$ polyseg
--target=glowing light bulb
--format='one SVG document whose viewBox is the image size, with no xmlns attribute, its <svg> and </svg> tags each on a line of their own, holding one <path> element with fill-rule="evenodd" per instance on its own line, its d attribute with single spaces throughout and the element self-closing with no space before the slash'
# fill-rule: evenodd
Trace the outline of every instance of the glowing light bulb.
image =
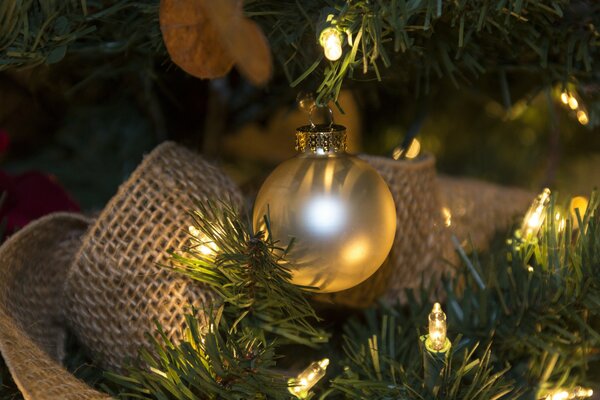
<svg viewBox="0 0 600 400">
<path fill-rule="evenodd" d="M 586 112 L 582 110 L 578 110 L 577 113 L 577 118 L 580 124 L 585 125 L 586 125 L 589 123 L 589 119 L 587 114 Z"/>
<path fill-rule="evenodd" d="M 567 92 L 563 92 L 560 97 L 563 104 L 567 105 L 569 102 L 569 94 Z"/>
<path fill-rule="evenodd" d="M 543 191 L 533 202 L 524 218 L 521 228 L 521 233 L 523 238 L 528 239 L 537 236 L 538 233 L 545 219 L 546 213 L 546 209 L 550 201 L 551 192 L 547 187 Z"/>
<path fill-rule="evenodd" d="M 188 226 L 188 230 L 191 235 L 201 243 L 194 248 L 202 254 L 207 256 L 215 254 L 218 250 L 218 248 L 214 242 L 206 240 L 206 239 L 200 230 L 193 226 Z"/>
<path fill-rule="evenodd" d="M 403 158 L 411 159 L 415 158 L 419 155 L 421 147 L 420 143 L 417 139 L 413 139 L 411 143 L 407 149 L 405 149 L 399 146 L 394 149 L 392 157 L 396 160 Z"/>
<path fill-rule="evenodd" d="M 323 30 L 320 35 L 319 41 L 324 50 L 325 57 L 331 61 L 335 61 L 339 59 L 342 55 L 342 33 L 332 26 Z"/>
<path fill-rule="evenodd" d="M 330 361 L 326 358 L 312 363 L 295 378 L 290 379 L 288 382 L 288 391 L 300 399 L 308 398 L 309 392 L 316 383 L 325 376 L 327 367 Z"/>
<path fill-rule="evenodd" d="M 579 210 L 579 214 L 582 220 L 587 210 L 588 204 L 588 199 L 583 196 L 574 196 L 571 200 L 569 207 L 570 212 L 573 223 L 573 229 L 579 229 L 579 221 L 577 217 L 577 213 L 576 210 Z"/>
<path fill-rule="evenodd" d="M 199 237 L 201 233 L 201 231 L 194 226 L 189 226 L 188 230 L 191 235 L 195 237 Z"/>
<path fill-rule="evenodd" d="M 580 386 L 578 386 L 569 391 L 565 390 L 560 390 L 552 393 L 546 396 L 544 400 L 566 400 L 575 399 L 588 398 L 593 395 L 593 390 L 588 388 L 584 388 Z"/>
<path fill-rule="evenodd" d="M 429 343 L 429 347 L 436 351 L 442 351 L 446 345 L 447 337 L 447 333 L 446 316 L 442 309 L 440 304 L 436 302 L 434 305 L 432 310 L 428 317 L 429 321 L 429 334 L 428 339 Z"/>
<path fill-rule="evenodd" d="M 450 227 L 452 222 L 452 218 L 451 211 L 446 207 L 442 207 L 442 215 L 444 219 L 444 223 L 446 227 Z"/>
<path fill-rule="evenodd" d="M 577 109 L 579 104 L 578 103 L 577 99 L 573 96 L 570 96 L 568 100 L 568 104 L 569 106 L 572 110 L 576 110 Z"/>
</svg>

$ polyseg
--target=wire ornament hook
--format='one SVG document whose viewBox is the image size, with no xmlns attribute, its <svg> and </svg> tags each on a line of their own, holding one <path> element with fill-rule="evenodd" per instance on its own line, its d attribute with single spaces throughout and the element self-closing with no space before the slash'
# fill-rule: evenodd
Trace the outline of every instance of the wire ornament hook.
<svg viewBox="0 0 600 400">
<path fill-rule="evenodd" d="M 308 118 L 310 126 L 314 129 L 318 124 L 313 121 L 318 117 L 317 111 L 318 113 L 325 108 L 327 109 L 329 122 L 328 124 L 322 124 L 330 128 L 334 125 L 334 116 L 333 111 L 330 106 L 321 107 L 317 105 L 313 92 L 300 92 L 297 97 L 298 108 L 308 114 Z"/>
<path fill-rule="evenodd" d="M 321 110 L 324 108 L 326 108 L 328 112 L 329 122 L 327 125 L 330 129 L 334 124 L 334 118 L 333 111 L 330 106 L 323 107 L 319 107 L 315 105 L 309 110 L 309 122 L 312 128 L 314 128 L 318 125 L 314 123 L 313 118 L 314 114 L 316 110 Z"/>
</svg>

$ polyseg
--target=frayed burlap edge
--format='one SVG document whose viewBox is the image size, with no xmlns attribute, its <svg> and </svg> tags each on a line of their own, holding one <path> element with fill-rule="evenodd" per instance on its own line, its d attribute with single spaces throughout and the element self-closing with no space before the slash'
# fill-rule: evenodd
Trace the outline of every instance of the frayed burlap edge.
<svg viewBox="0 0 600 400">
<path fill-rule="evenodd" d="M 26 400 L 107 399 L 108 395 L 98 392 L 76 378 L 59 364 L 64 354 L 64 314 L 63 282 L 72 257 L 79 246 L 82 236 L 89 224 L 89 220 L 78 214 L 56 213 L 37 220 L 12 236 L 0 248 L 0 350 L 14 380 Z"/>
</svg>

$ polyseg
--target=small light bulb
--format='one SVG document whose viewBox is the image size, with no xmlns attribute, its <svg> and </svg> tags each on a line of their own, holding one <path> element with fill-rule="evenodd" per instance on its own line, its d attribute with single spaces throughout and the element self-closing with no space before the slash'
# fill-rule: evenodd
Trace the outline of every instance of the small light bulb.
<svg viewBox="0 0 600 400">
<path fill-rule="evenodd" d="M 564 400 L 568 399 L 568 392 L 564 391 L 559 391 L 545 397 L 548 400 Z"/>
<path fill-rule="evenodd" d="M 201 233 L 199 229 L 197 229 L 194 225 L 193 227 L 192 225 L 188 227 L 188 230 L 191 235 L 195 237 L 199 237 Z"/>
<path fill-rule="evenodd" d="M 446 346 L 447 333 L 446 316 L 442 309 L 440 304 L 436 302 L 434 305 L 432 310 L 428 317 L 429 321 L 429 333 L 428 338 L 430 346 L 433 350 L 438 351 L 442 350 Z"/>
<path fill-rule="evenodd" d="M 574 196 L 571 200 L 569 207 L 571 216 L 573 223 L 573 229 L 579 229 L 579 221 L 577 217 L 577 209 L 582 220 L 587 210 L 588 204 L 588 199 L 583 196 Z"/>
<path fill-rule="evenodd" d="M 550 201 L 551 191 L 546 187 L 541 194 L 537 196 L 535 200 L 532 203 L 527 213 L 524 218 L 521 228 L 521 233 L 523 238 L 528 239 L 537 236 L 538 233 L 544 221 L 546 214 L 546 209 Z"/>
<path fill-rule="evenodd" d="M 569 391 L 565 390 L 559 390 L 550 394 L 545 397 L 545 400 L 570 400 L 575 399 L 588 398 L 593 395 L 593 390 L 588 388 L 584 388 L 580 386 L 578 386 Z"/>
<path fill-rule="evenodd" d="M 444 222 L 446 227 L 450 227 L 452 222 L 452 218 L 451 211 L 446 207 L 442 207 L 442 215 L 444 219 Z"/>
<path fill-rule="evenodd" d="M 571 109 L 573 110 L 577 109 L 579 104 L 578 103 L 577 99 L 573 96 L 570 96 L 568 100 L 568 104 Z"/>
<path fill-rule="evenodd" d="M 593 390 L 589 388 L 586 388 L 580 387 L 579 386 L 575 388 L 574 389 L 573 391 L 576 397 L 584 397 L 582 398 L 592 397 L 594 392 L 593 391 Z"/>
<path fill-rule="evenodd" d="M 327 367 L 330 361 L 327 357 L 325 359 L 312 363 L 295 378 L 290 379 L 288 382 L 288 389 L 290 393 L 301 399 L 308 397 L 309 392 L 316 383 L 325 376 Z"/>
<path fill-rule="evenodd" d="M 336 28 L 330 27 L 323 30 L 320 36 L 320 43 L 324 50 L 325 57 L 331 61 L 335 61 L 339 59 L 342 55 L 342 35 Z"/>
<path fill-rule="evenodd" d="M 202 233 L 199 229 L 193 226 L 188 226 L 188 230 L 191 235 L 201 243 L 196 246 L 197 250 L 202 254 L 206 256 L 215 254 L 218 250 L 217 246 L 214 242 L 206 240 L 206 239 Z"/>
<path fill-rule="evenodd" d="M 417 139 L 413 139 L 409 146 L 405 149 L 400 146 L 396 147 L 393 151 L 393 156 L 392 154 L 393 159 L 398 160 L 401 158 L 412 159 L 416 158 L 419 155 L 421 147 L 420 143 Z"/>
<path fill-rule="evenodd" d="M 589 123 L 589 119 L 587 114 L 586 112 L 582 110 L 578 110 L 577 113 L 577 118 L 580 124 L 585 125 L 586 125 Z"/>
<path fill-rule="evenodd" d="M 569 96 L 567 92 L 563 92 L 560 97 L 563 104 L 567 105 L 569 102 Z"/>
</svg>

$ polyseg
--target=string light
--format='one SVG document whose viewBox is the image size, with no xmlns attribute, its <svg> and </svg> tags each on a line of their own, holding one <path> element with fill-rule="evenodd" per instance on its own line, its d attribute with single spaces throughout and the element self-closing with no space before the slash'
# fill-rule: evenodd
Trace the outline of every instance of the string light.
<svg viewBox="0 0 600 400">
<path fill-rule="evenodd" d="M 570 212 L 573 223 L 573 229 L 579 229 L 579 221 L 577 217 L 577 209 L 582 220 L 586 213 L 588 205 L 588 199 L 583 196 L 574 196 L 571 200 L 569 207 Z"/>
<path fill-rule="evenodd" d="M 331 361 L 327 358 L 312 363 L 295 378 L 290 379 L 288 382 L 289 387 L 288 388 L 289 392 L 301 399 L 308 397 L 309 392 L 316 383 L 325 376 L 327 367 Z"/>
<path fill-rule="evenodd" d="M 577 113 L 577 118 L 581 125 L 586 125 L 589 123 L 589 119 L 587 114 L 586 112 L 582 110 L 578 110 Z"/>
<path fill-rule="evenodd" d="M 392 157 L 396 160 L 403 158 L 411 159 L 415 158 L 419 155 L 421 147 L 420 142 L 416 138 L 411 141 L 409 148 L 405 149 L 399 146 L 394 149 Z"/>
<path fill-rule="evenodd" d="M 200 243 L 196 248 L 200 253 L 207 256 L 214 254 L 219 250 L 215 243 L 207 240 L 203 240 L 204 236 L 201 231 L 194 226 L 189 226 L 188 229 L 189 233 L 197 239 Z"/>
<path fill-rule="evenodd" d="M 428 344 L 431 349 L 438 351 L 442 351 L 446 345 L 447 337 L 447 333 L 446 316 L 442 309 L 440 304 L 436 302 L 433 307 L 431 312 L 428 317 L 429 321 L 429 329 Z"/>
<path fill-rule="evenodd" d="M 327 59 L 331 61 L 335 61 L 339 59 L 342 55 L 342 34 L 339 30 L 334 27 L 328 27 L 323 30 L 320 35 L 319 41 L 324 50 L 324 54 Z"/>
<path fill-rule="evenodd" d="M 528 239 L 536 237 L 544 221 L 546 214 L 546 210 L 550 200 L 551 191 L 547 188 L 545 188 L 542 193 L 540 193 L 532 203 L 527 213 L 524 218 L 520 231 L 523 238 Z"/>
<path fill-rule="evenodd" d="M 593 390 L 588 388 L 584 388 L 580 386 L 578 386 L 570 390 L 560 390 L 550 394 L 543 398 L 546 400 L 566 400 L 575 399 L 588 398 L 593 395 Z"/>
<path fill-rule="evenodd" d="M 560 96 L 562 103 L 569 107 L 571 110 L 576 111 L 576 117 L 580 124 L 585 125 L 589 124 L 589 117 L 585 109 L 585 107 L 581 107 L 580 103 L 577 99 L 576 96 L 566 91 L 563 91 Z"/>
<path fill-rule="evenodd" d="M 572 110 L 576 110 L 578 108 L 579 104 L 577 100 L 574 96 L 570 96 L 568 100 L 568 104 L 569 106 Z"/>
<path fill-rule="evenodd" d="M 452 222 L 452 215 L 450 210 L 446 207 L 442 207 L 442 215 L 444 219 L 444 223 L 446 227 L 450 227 Z"/>
</svg>

